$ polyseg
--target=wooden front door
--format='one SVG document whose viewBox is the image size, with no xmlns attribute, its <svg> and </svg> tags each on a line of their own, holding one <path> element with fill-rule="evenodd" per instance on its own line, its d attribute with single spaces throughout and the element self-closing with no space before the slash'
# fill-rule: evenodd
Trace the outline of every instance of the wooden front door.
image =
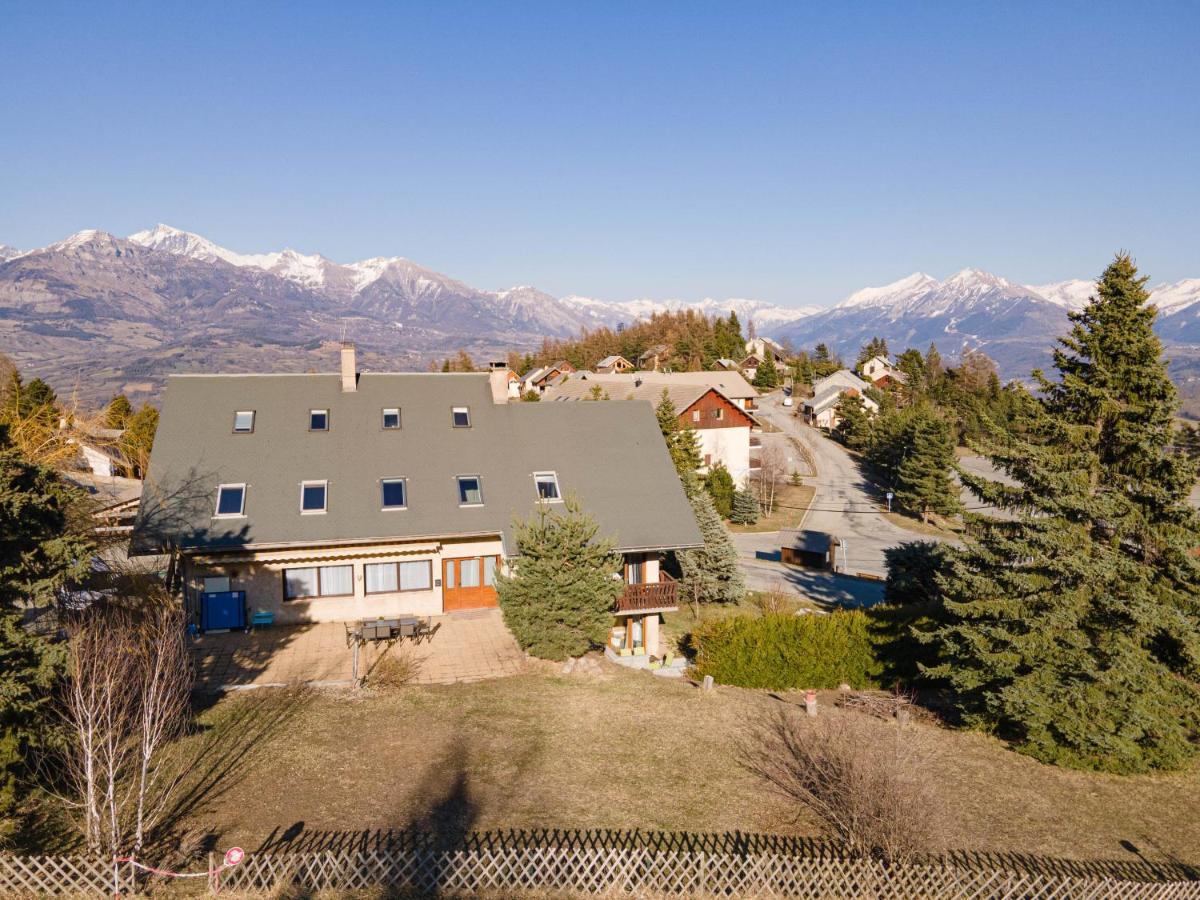
<svg viewBox="0 0 1200 900">
<path fill-rule="evenodd" d="M 443 559 L 443 609 L 448 611 L 494 607 L 498 605 L 494 576 L 500 560 L 495 556 L 483 556 L 447 559 Z"/>
</svg>

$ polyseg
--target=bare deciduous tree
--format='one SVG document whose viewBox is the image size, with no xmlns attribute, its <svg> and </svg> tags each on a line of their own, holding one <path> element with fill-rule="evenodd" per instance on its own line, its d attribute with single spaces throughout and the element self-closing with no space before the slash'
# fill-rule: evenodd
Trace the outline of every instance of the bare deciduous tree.
<svg viewBox="0 0 1200 900">
<path fill-rule="evenodd" d="M 831 709 L 814 720 L 783 712 L 753 732 L 742 748 L 744 765 L 785 796 L 801 805 L 853 854 L 880 858 L 892 862 L 910 862 L 941 850 L 944 833 L 942 811 L 935 798 L 934 785 L 925 754 L 912 727 Z"/>
<path fill-rule="evenodd" d="M 789 473 L 785 455 L 777 444 L 763 446 L 760 458 L 760 467 L 755 478 L 759 503 L 765 515 L 773 514 L 778 486 L 787 479 Z"/>
<path fill-rule="evenodd" d="M 68 623 L 69 670 L 62 711 L 70 740 L 62 758 L 69 795 L 66 799 L 77 818 L 88 850 L 112 855 L 140 852 L 165 814 L 185 771 L 170 759 L 171 744 L 185 729 L 190 713 L 191 666 L 184 640 L 183 611 L 163 597 L 136 609 L 107 603 L 88 610 Z"/>
</svg>

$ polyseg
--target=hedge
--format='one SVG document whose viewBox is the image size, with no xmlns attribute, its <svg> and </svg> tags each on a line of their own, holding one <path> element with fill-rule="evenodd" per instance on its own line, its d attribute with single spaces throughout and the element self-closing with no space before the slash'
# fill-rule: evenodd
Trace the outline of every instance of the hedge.
<svg viewBox="0 0 1200 900">
<path fill-rule="evenodd" d="M 872 634 L 879 627 L 864 612 L 855 610 L 803 615 L 771 614 L 759 617 L 739 616 L 702 623 L 691 635 L 696 651 L 694 669 L 699 678 L 710 674 L 717 683 L 751 688 L 784 689 L 833 689 L 846 682 L 855 689 L 880 688 L 884 667 L 878 659 Z"/>
</svg>

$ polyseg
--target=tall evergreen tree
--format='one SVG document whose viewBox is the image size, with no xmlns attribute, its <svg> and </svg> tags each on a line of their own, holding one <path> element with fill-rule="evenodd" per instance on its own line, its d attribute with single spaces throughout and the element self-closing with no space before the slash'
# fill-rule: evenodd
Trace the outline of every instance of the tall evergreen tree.
<svg viewBox="0 0 1200 900">
<path fill-rule="evenodd" d="M 759 517 L 760 509 L 759 502 L 747 485 L 743 485 L 734 494 L 731 512 L 731 521 L 737 524 L 748 525 L 755 524 Z"/>
<path fill-rule="evenodd" d="M 856 362 L 855 369 L 859 369 L 868 361 L 877 356 L 888 358 L 889 353 L 886 339 L 874 335 L 867 343 L 861 346 Z"/>
<path fill-rule="evenodd" d="M 664 388 L 660 401 L 656 407 L 656 417 L 674 465 L 686 488 L 694 486 L 696 470 L 701 466 L 702 459 L 698 437 L 695 430 L 687 424 L 681 425 L 675 405 L 670 398 L 668 390 Z"/>
<path fill-rule="evenodd" d="M 575 498 L 567 497 L 563 512 L 552 511 L 548 505 L 541 503 L 529 520 L 515 522 L 515 541 L 518 554 L 508 575 L 496 575 L 496 586 L 505 621 L 522 648 L 535 656 L 553 660 L 579 655 L 606 642 L 614 604 L 624 587 L 620 579 L 621 557 L 615 553 L 613 541 L 600 536 L 597 522 L 583 511 Z"/>
<path fill-rule="evenodd" d="M 951 476 L 954 464 L 954 447 L 949 424 L 926 405 L 919 405 L 915 410 L 906 433 L 907 447 L 897 467 L 894 487 L 895 499 L 900 506 L 920 515 L 923 521 L 928 521 L 930 513 L 948 515 L 958 512 L 961 507 L 956 486 Z"/>
<path fill-rule="evenodd" d="M 772 353 L 768 351 L 757 368 L 752 384 L 756 388 L 769 390 L 778 387 L 779 381 L 778 369 L 774 361 Z"/>
<path fill-rule="evenodd" d="M 712 499 L 715 508 L 720 516 L 727 518 L 731 515 L 735 486 L 733 479 L 725 465 L 718 461 L 711 466 L 704 480 L 704 487 Z"/>
<path fill-rule="evenodd" d="M 941 581 L 945 621 L 927 634 L 942 661 L 927 673 L 951 686 L 968 723 L 999 731 L 1024 752 L 1051 763 L 1121 772 L 1178 767 L 1195 753 L 1200 723 L 1200 565 L 1191 553 L 1200 543 L 1200 521 L 1186 500 L 1196 472 L 1184 455 L 1170 452 L 1176 398 L 1152 326 L 1155 313 L 1131 258 L 1120 253 L 1104 273 L 1088 306 L 1071 314 L 1072 330 L 1055 354 L 1056 381 L 1043 380 L 1043 400 L 1030 406 L 1021 434 L 994 434 L 983 449 L 1012 485 L 964 475 L 965 482 L 986 502 L 1010 511 L 1011 521 L 969 515 L 966 547 L 952 552 Z"/>
<path fill-rule="evenodd" d="M 682 576 L 680 586 L 683 596 L 691 603 L 737 603 L 745 596 L 745 587 L 735 546 L 709 495 L 704 491 L 693 488 L 687 492 L 704 541 L 703 548 L 677 551 L 676 555 Z"/>
<path fill-rule="evenodd" d="M 30 755 L 46 733 L 51 693 L 49 688 L 60 672 L 63 660 L 61 648 L 22 626 L 22 611 L 27 607 L 52 605 L 58 588 L 87 574 L 92 548 L 78 508 L 84 498 L 50 469 L 31 463 L 7 443 L 0 430 L 0 836 L 19 798 Z"/>
<path fill-rule="evenodd" d="M 837 429 L 843 440 L 848 447 L 855 450 L 863 450 L 870 442 L 872 430 L 870 416 L 861 396 L 854 394 L 847 394 L 840 398 L 835 408 L 836 413 L 840 420 Z"/>
</svg>

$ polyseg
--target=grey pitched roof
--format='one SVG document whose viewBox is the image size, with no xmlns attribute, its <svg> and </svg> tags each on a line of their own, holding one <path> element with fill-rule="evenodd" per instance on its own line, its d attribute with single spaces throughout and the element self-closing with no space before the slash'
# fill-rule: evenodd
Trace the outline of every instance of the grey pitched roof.
<svg viewBox="0 0 1200 900">
<path fill-rule="evenodd" d="M 670 372 L 604 373 L 581 372 L 569 375 L 563 386 L 572 381 L 586 380 L 589 384 L 603 383 L 614 398 L 623 389 L 632 389 L 639 380 L 645 384 L 659 384 L 659 396 L 663 386 L 678 385 L 703 386 L 715 388 L 730 399 L 758 398 L 759 393 L 738 371 L 690 371 L 686 372 Z"/>
<path fill-rule="evenodd" d="M 665 447 L 650 404 L 493 403 L 487 374 L 363 373 L 356 392 L 342 393 L 338 374 L 174 376 L 169 379 L 133 544 L 133 553 L 153 552 L 170 540 L 186 550 L 503 534 L 506 552 L 514 552 L 511 531 L 513 516 L 527 516 L 537 505 L 533 472 L 555 471 L 563 494 L 574 493 L 622 550 L 697 547 L 702 539 Z M 218 484 L 246 483 L 245 518 L 212 519 Z M 327 514 L 300 515 L 300 482 L 329 480 Z M 408 478 L 408 509 L 381 511 L 380 478 Z M 456 475 L 481 475 L 484 506 L 464 508 L 458 505 Z M 255 410 L 254 431 L 248 435 L 232 433 L 234 412 Z M 329 409 L 330 431 L 309 432 L 308 410 Z M 402 408 L 402 429 L 383 430 L 381 420 L 384 407 Z M 471 427 L 452 428 L 451 408 L 469 406 Z"/>
</svg>

